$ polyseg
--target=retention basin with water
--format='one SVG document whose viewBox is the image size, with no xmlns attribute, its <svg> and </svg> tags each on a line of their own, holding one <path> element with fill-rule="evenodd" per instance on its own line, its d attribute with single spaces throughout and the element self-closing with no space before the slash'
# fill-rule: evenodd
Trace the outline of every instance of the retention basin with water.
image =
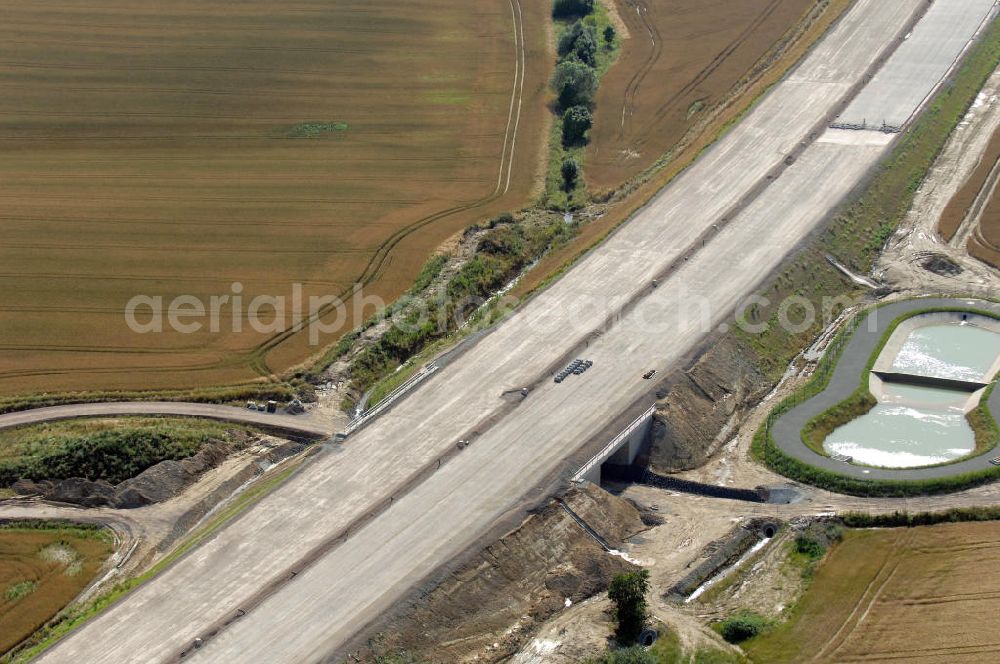
<svg viewBox="0 0 1000 664">
<path fill-rule="evenodd" d="M 879 403 L 868 413 L 833 431 L 824 443 L 825 452 L 852 458 L 853 463 L 888 468 L 907 468 L 947 463 L 969 455 L 976 449 L 975 435 L 965 415 L 978 405 L 988 385 L 1000 369 L 1000 321 L 985 316 L 956 312 L 935 312 L 910 318 L 899 325 L 880 354 L 869 377 L 869 388 Z"/>
</svg>

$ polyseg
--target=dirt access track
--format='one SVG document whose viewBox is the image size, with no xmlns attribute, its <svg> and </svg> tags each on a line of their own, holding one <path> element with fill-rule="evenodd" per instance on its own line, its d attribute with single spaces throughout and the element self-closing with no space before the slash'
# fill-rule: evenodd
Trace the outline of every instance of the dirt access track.
<svg viewBox="0 0 1000 664">
<path fill-rule="evenodd" d="M 333 433 L 332 427 L 321 422 L 316 418 L 305 415 L 272 414 L 236 407 L 208 404 L 172 402 L 120 402 L 110 403 L 77 404 L 42 408 L 0 415 L 0 430 L 61 420 L 91 417 L 141 416 L 145 415 L 195 417 L 248 425 L 294 438 L 320 439 L 330 437 Z"/>
<path fill-rule="evenodd" d="M 0 225 L 0 394 L 181 388 L 239 383 L 288 368 L 323 350 L 308 344 L 308 335 L 255 331 L 242 316 L 256 295 L 290 298 L 281 322 L 292 320 L 292 284 L 301 284 L 303 296 L 342 296 L 360 282 L 368 293 L 391 303 L 410 285 L 429 254 L 447 238 L 479 219 L 526 204 L 539 168 L 549 71 L 549 0 L 421 0 L 403 3 L 388 0 L 196 1 L 24 2 L 0 0 Z M 232 283 L 242 284 L 241 332 L 236 332 L 231 303 L 223 305 L 219 332 L 136 334 L 126 325 L 125 306 L 136 294 L 163 298 L 166 306 L 178 295 L 191 295 L 207 306 L 212 296 L 233 296 Z M 266 305 L 261 316 L 268 325 L 276 318 Z M 345 320 L 342 333 L 361 321 Z"/>
<path fill-rule="evenodd" d="M 589 440 L 599 448 L 602 436 L 656 399 L 645 371 L 672 369 L 817 226 L 886 153 L 892 138 L 876 132 L 824 130 L 908 33 L 912 40 L 934 39 L 949 15 L 982 13 L 967 37 L 994 6 L 981 0 L 895 0 L 860 0 L 799 66 L 718 143 L 626 225 L 541 294 L 435 374 L 380 419 L 313 459 L 299 473 L 217 534 L 51 649 L 39 662 L 174 662 L 184 651 L 192 662 L 244 662 L 247 653 L 271 663 L 313 661 L 343 652 L 370 622 L 383 617 L 422 580 L 432 584 L 434 572 L 546 495 L 552 481 L 577 469 L 567 461 Z M 585 374 L 555 385 L 551 377 L 571 357 L 586 357 L 595 363 Z M 692 301 L 714 303 L 707 319 L 688 308 Z M 504 400 L 504 391 L 528 387 L 524 400 Z M 190 650 L 196 638 L 204 639 L 201 649 Z"/>
</svg>

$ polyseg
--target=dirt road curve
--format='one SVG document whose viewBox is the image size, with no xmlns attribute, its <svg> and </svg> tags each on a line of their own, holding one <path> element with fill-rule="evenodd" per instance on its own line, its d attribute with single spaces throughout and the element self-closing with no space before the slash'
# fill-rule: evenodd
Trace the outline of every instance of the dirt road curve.
<svg viewBox="0 0 1000 664">
<path fill-rule="evenodd" d="M 921 10 L 933 28 L 944 14 L 969 10 L 968 0 L 938 0 L 929 8 L 924 0 L 860 0 L 824 41 L 732 131 L 600 248 L 463 355 L 437 372 L 388 414 L 322 456 L 222 532 L 43 655 L 41 662 L 166 662 L 180 659 L 209 662 L 265 661 L 271 663 L 318 661 L 342 651 L 357 633 L 396 604 L 433 571 L 476 541 L 554 471 L 573 472 L 564 461 L 588 439 L 633 406 L 647 407 L 655 397 L 642 373 L 671 368 L 817 226 L 886 151 L 890 138 L 875 132 L 841 132 L 823 129 L 906 34 Z M 595 362 L 585 374 L 555 385 L 551 374 L 575 355 Z M 529 396 L 517 403 L 500 397 L 504 392 L 528 386 Z M 205 640 L 200 650 L 190 649 L 196 637 Z M 472 441 L 458 452 L 456 442 Z"/>
<path fill-rule="evenodd" d="M 156 416 L 178 416 L 204 418 L 259 427 L 295 437 L 324 438 L 332 435 L 332 428 L 308 416 L 296 416 L 266 413 L 235 407 L 196 403 L 166 402 L 118 402 L 108 403 L 80 404 L 42 408 L 0 415 L 0 429 L 85 417 Z"/>
</svg>

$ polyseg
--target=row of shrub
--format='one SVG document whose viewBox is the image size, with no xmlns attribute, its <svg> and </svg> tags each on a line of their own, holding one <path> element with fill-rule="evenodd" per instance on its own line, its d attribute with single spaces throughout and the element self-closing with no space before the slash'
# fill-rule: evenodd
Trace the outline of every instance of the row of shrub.
<svg viewBox="0 0 1000 664">
<path fill-rule="evenodd" d="M 764 617 L 752 611 L 744 610 L 721 621 L 714 626 L 720 635 L 728 642 L 736 644 L 741 643 L 760 634 L 770 624 Z"/>
<path fill-rule="evenodd" d="M 1000 520 L 1000 506 L 954 508 L 937 512 L 925 512 L 911 513 L 904 511 L 895 511 L 891 513 L 873 514 L 857 512 L 849 512 L 842 515 L 841 519 L 845 526 L 853 528 L 883 528 L 924 526 L 947 523 L 990 521 Z"/>
<path fill-rule="evenodd" d="M 239 403 L 248 400 L 266 401 L 273 400 L 284 403 L 313 391 L 303 373 L 285 381 L 265 382 L 187 390 L 139 391 L 100 391 L 53 393 L 13 396 L 0 399 L 0 414 L 52 406 L 79 403 L 119 402 L 149 400 L 153 398 L 160 401 L 206 403 Z"/>
<path fill-rule="evenodd" d="M 602 26 L 598 19 L 599 7 L 594 0 L 555 0 L 553 12 L 559 31 L 557 46 L 558 61 L 551 82 L 551 87 L 556 96 L 556 121 L 554 129 L 559 141 L 552 159 L 558 163 L 562 192 L 567 196 L 555 208 L 570 208 L 572 195 L 580 183 L 581 161 L 574 153 L 588 142 L 588 135 L 593 123 L 593 107 L 600 80 L 601 61 L 606 61 L 614 50 L 617 37 L 614 27 L 605 21 Z"/>
<path fill-rule="evenodd" d="M 55 434 L 27 434 L 18 445 L 23 453 L 0 460 L 0 486 L 6 487 L 21 479 L 34 480 L 80 478 L 91 480 L 103 479 L 115 484 L 137 475 L 148 468 L 164 460 L 179 460 L 193 455 L 206 443 L 225 434 L 223 425 L 203 422 L 189 425 L 159 424 L 119 427 L 69 435 Z"/>
<path fill-rule="evenodd" d="M 381 338 L 358 355 L 352 362 L 349 369 L 352 385 L 358 393 L 366 390 L 430 344 L 452 333 L 472 318 L 483 303 L 518 276 L 523 270 L 552 246 L 565 242 L 575 234 L 577 227 L 554 217 L 535 222 L 518 220 L 508 212 L 493 218 L 486 226 L 472 258 L 449 279 L 442 292 L 427 297 L 421 305 L 412 307 L 404 314 L 403 309 L 421 291 L 426 289 L 431 280 L 419 280 L 410 294 L 390 310 L 394 323 Z M 480 227 L 473 227 L 469 232 L 482 231 Z M 345 343 L 354 342 L 355 336 Z"/>
</svg>

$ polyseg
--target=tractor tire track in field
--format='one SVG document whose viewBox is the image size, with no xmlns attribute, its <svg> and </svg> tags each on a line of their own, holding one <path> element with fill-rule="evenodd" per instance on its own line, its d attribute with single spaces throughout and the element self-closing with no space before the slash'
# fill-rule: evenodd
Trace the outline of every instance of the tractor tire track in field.
<svg viewBox="0 0 1000 664">
<path fill-rule="evenodd" d="M 864 621 L 899 568 L 901 561 L 914 537 L 912 530 L 907 530 L 902 533 L 895 547 L 889 552 L 875 576 L 869 583 L 861 597 L 844 622 L 837 630 L 817 651 L 811 661 L 817 662 L 828 660 L 840 649 L 846 644 Z"/>
<path fill-rule="evenodd" d="M 489 195 L 465 204 L 458 205 L 424 217 L 398 230 L 378 247 L 354 286 L 341 293 L 339 298 L 342 302 L 354 291 L 377 280 L 391 261 L 391 252 L 408 236 L 426 226 L 456 214 L 474 209 L 494 201 L 509 191 L 514 165 L 515 151 L 523 103 L 523 94 L 526 65 L 526 49 L 521 0 L 508 0 L 511 8 L 515 54 L 515 70 L 511 101 L 501 154 L 496 189 Z M 250 355 L 250 367 L 258 374 L 266 376 L 272 373 L 266 362 L 266 354 L 301 331 L 303 326 L 316 322 L 337 309 L 337 304 L 333 303 L 321 307 L 301 324 L 274 336 L 258 345 Z"/>
<path fill-rule="evenodd" d="M 500 158 L 496 186 L 490 194 L 470 202 L 454 206 L 421 218 L 398 230 L 377 247 L 355 284 L 340 292 L 339 299 L 344 302 L 356 289 L 377 281 L 391 261 L 391 253 L 402 241 L 415 232 L 442 219 L 491 203 L 509 192 L 514 171 L 516 147 L 522 113 L 526 68 L 526 45 L 524 33 L 524 20 L 521 0 L 508 0 L 511 12 L 515 68 L 508 116 Z M 208 370 L 247 363 L 253 371 L 262 376 L 270 376 L 272 372 L 266 361 L 266 354 L 302 331 L 305 326 L 318 320 L 336 310 L 336 303 L 321 308 L 301 324 L 297 325 L 262 342 L 246 354 L 233 356 L 229 359 L 208 364 L 193 365 L 185 368 Z M 25 370 L 1 373 L 5 377 L 22 377 L 36 375 L 57 375 L 63 372 Z M 141 367 L 137 369 L 153 373 L 175 371 L 177 367 Z M 94 373 L 112 373 L 120 370 L 92 368 L 87 371 Z M 270 252 L 263 248 L 259 253 Z"/>
<path fill-rule="evenodd" d="M 838 664 L 873 662 L 883 662 L 893 660 L 898 660 L 904 662 L 912 662 L 916 657 L 939 663 L 953 662 L 955 656 L 964 656 L 988 654 L 1000 651 L 1000 642 L 989 643 L 964 646 L 915 648 L 903 651 L 899 650 L 889 653 L 875 653 L 868 655 L 860 655 L 840 660 Z M 994 661 L 987 658 L 979 658 L 983 662 Z"/>
<path fill-rule="evenodd" d="M 649 126 L 654 126 L 663 120 L 677 102 L 693 91 L 713 74 L 755 33 L 776 11 L 783 0 L 771 0 L 767 7 L 759 13 L 757 17 L 705 67 L 700 71 L 678 91 L 665 100 L 660 106 Z M 642 147 L 651 139 L 648 134 L 636 141 L 636 147 Z"/>
<path fill-rule="evenodd" d="M 633 76 L 626 87 L 622 109 L 621 121 L 618 136 L 619 140 L 624 138 L 627 129 L 626 123 L 630 121 L 635 109 L 635 99 L 642 84 L 660 58 L 663 47 L 663 41 L 655 22 L 649 20 L 649 7 L 644 0 L 628 0 L 629 4 L 633 6 L 640 21 L 647 31 L 651 40 L 651 51 L 645 62 Z"/>
</svg>

